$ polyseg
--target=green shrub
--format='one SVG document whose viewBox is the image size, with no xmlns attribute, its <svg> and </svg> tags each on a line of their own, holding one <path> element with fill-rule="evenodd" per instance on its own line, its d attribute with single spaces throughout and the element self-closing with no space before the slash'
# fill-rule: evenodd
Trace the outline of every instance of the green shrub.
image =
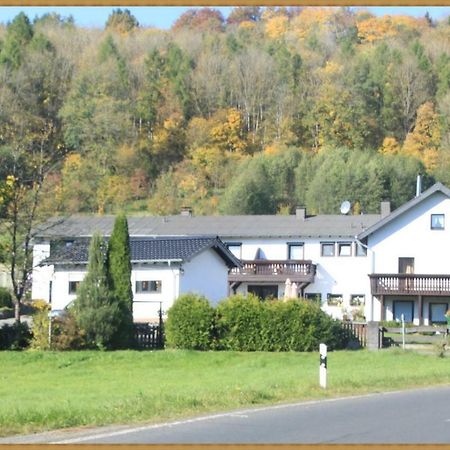
<svg viewBox="0 0 450 450">
<path fill-rule="evenodd" d="M 29 344 L 31 339 L 31 333 L 27 324 L 23 323 L 16 324 L 11 325 L 3 325 L 0 329 L 0 350 L 18 350 L 26 348 Z"/>
<path fill-rule="evenodd" d="M 13 307 L 12 296 L 10 290 L 4 287 L 0 287 L 0 308 L 4 307 L 11 308 Z"/>
<path fill-rule="evenodd" d="M 168 347 L 184 349 L 207 350 L 212 347 L 213 333 L 214 309 L 206 298 L 202 296 L 194 294 L 186 294 L 179 297 L 168 311 L 168 317 L 165 325 L 166 339 L 166 343 Z"/>
<path fill-rule="evenodd" d="M 219 349 L 242 351 L 256 351 L 261 350 L 263 341 L 262 337 L 263 305 L 259 298 L 249 293 L 246 297 L 241 295 L 236 295 L 229 297 L 220 303 L 216 310 L 216 325 L 217 347 Z"/>
<path fill-rule="evenodd" d="M 47 304 L 45 307 L 40 307 L 38 311 L 33 315 L 32 334 L 32 338 L 30 344 L 30 348 L 38 350 L 49 350 L 49 316 L 48 318 L 49 308 Z"/>
<path fill-rule="evenodd" d="M 80 328 L 77 323 L 75 316 L 70 312 L 69 312 L 60 317 L 54 318 L 52 324 L 52 342 L 51 346 L 52 350 L 80 350 L 86 348 L 87 346 L 85 333 Z"/>
<path fill-rule="evenodd" d="M 14 317 L 14 309 L 10 307 L 0 307 L 0 319 L 6 319 Z"/>
</svg>

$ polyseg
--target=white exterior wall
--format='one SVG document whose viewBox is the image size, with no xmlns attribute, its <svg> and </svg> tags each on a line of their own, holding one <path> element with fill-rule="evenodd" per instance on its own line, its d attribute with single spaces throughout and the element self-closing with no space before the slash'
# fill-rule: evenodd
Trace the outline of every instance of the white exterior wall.
<svg viewBox="0 0 450 450">
<path fill-rule="evenodd" d="M 368 306 L 370 295 L 370 280 L 368 276 L 370 272 L 370 260 L 369 256 L 355 256 L 356 252 L 356 241 L 347 239 L 316 239 L 307 242 L 305 245 L 305 259 L 312 260 L 317 265 L 315 282 L 311 284 L 305 289 L 305 293 L 320 293 L 322 296 L 322 308 L 334 317 L 341 318 L 344 313 L 350 313 L 356 306 L 350 306 L 351 295 L 365 295 L 365 308 L 364 315 L 368 317 Z M 321 242 L 336 242 L 335 256 L 321 256 Z M 338 242 L 345 243 L 352 242 L 352 256 L 338 256 Z M 327 294 L 333 294 L 342 295 L 344 303 L 340 306 L 328 306 L 327 301 Z"/>
<path fill-rule="evenodd" d="M 213 249 L 209 249 L 199 254 L 192 260 L 183 264 L 184 273 L 180 277 L 180 294 L 191 292 L 197 293 L 205 296 L 214 305 L 224 298 L 228 296 L 228 268 L 221 257 Z"/>
<path fill-rule="evenodd" d="M 398 257 L 411 257 L 415 258 L 414 272 L 418 274 L 450 274 L 450 261 L 446 249 L 450 248 L 450 200 L 443 194 L 438 192 L 417 205 L 413 209 L 406 212 L 369 236 L 368 244 L 375 256 L 374 273 L 398 273 Z M 431 214 L 445 214 L 446 221 L 444 230 L 430 230 Z"/>
<path fill-rule="evenodd" d="M 38 266 L 45 259 L 50 256 L 50 242 L 34 243 L 33 252 L 33 260 L 32 283 L 32 289 L 31 296 L 32 300 L 36 300 L 40 299 L 49 301 L 49 292 L 50 280 L 52 280 L 53 270 L 54 270 L 53 266 Z"/>
<path fill-rule="evenodd" d="M 241 260 L 254 260 L 259 248 L 267 260 L 288 260 L 288 243 L 303 243 L 304 247 L 303 254 L 303 259 L 308 260 L 317 265 L 315 281 L 305 289 L 305 293 L 319 293 L 322 297 L 322 308 L 335 317 L 341 318 L 344 312 L 350 313 L 355 307 L 350 306 L 351 295 L 364 295 L 366 302 L 365 317 L 369 316 L 370 282 L 368 275 L 371 269 L 370 253 L 366 256 L 356 256 L 356 241 L 349 239 L 311 239 L 297 239 L 293 238 L 281 239 L 252 239 L 246 238 L 238 239 L 222 238 L 228 244 L 241 243 Z M 321 256 L 321 242 L 336 242 L 335 256 L 329 257 Z M 352 256 L 338 256 L 337 242 L 347 243 L 352 241 Z M 342 306 L 327 306 L 327 294 L 340 294 L 344 297 Z M 237 289 L 237 293 L 246 294 L 248 283 L 242 283 Z M 284 298 L 284 284 L 278 284 L 278 298 Z"/>
<path fill-rule="evenodd" d="M 81 267 L 73 267 L 69 268 L 56 267 L 54 274 L 48 279 L 48 283 L 52 280 L 52 293 L 51 304 L 52 310 L 61 310 L 67 307 L 71 302 L 75 300 L 76 296 L 75 294 L 69 294 L 69 282 L 74 281 L 82 281 L 86 274 L 85 268 L 80 266 Z M 47 285 L 47 293 L 49 290 L 49 283 Z M 48 295 L 46 300 L 49 301 Z"/>
<path fill-rule="evenodd" d="M 164 315 L 171 306 L 174 301 L 179 295 L 180 291 L 179 287 L 180 273 L 180 269 L 178 265 L 141 265 L 133 267 L 131 278 L 134 299 L 133 304 L 133 317 L 135 322 L 150 322 L 158 320 L 160 306 Z M 154 292 L 136 293 L 136 281 L 161 281 L 161 292 Z"/>
<path fill-rule="evenodd" d="M 437 192 L 369 236 L 368 243 L 374 262 L 374 273 L 397 274 L 399 270 L 399 257 L 406 257 L 414 258 L 414 274 L 450 274 L 450 262 L 445 250 L 450 248 L 450 199 L 441 192 Z M 393 320 L 393 300 L 417 300 L 418 297 L 390 296 L 385 298 L 386 315 L 385 320 Z M 445 214 L 445 230 L 431 230 L 431 214 Z M 428 325 L 429 302 L 449 302 L 445 297 L 438 298 L 424 297 L 423 301 L 424 325 Z M 381 305 L 378 298 L 373 298 L 374 320 L 381 320 Z M 414 322 L 418 324 L 418 308 L 414 307 Z"/>
</svg>

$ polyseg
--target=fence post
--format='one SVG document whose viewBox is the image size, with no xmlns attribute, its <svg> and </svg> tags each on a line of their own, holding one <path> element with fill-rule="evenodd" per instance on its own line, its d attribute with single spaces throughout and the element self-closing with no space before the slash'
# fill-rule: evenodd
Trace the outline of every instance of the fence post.
<svg viewBox="0 0 450 450">
<path fill-rule="evenodd" d="M 319 379 L 320 385 L 322 388 L 326 388 L 327 384 L 327 347 L 325 344 L 321 343 L 319 347 L 320 357 Z"/>
<path fill-rule="evenodd" d="M 381 348 L 382 346 L 382 342 L 380 342 L 379 335 L 379 322 L 372 321 L 367 323 L 367 348 L 370 350 L 377 350 Z"/>
</svg>

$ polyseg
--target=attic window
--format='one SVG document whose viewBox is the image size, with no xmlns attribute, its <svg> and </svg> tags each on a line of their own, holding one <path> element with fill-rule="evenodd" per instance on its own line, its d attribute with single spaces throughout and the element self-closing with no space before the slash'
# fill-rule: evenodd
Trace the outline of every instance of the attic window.
<svg viewBox="0 0 450 450">
<path fill-rule="evenodd" d="M 434 230 L 441 230 L 445 229 L 445 215 L 443 214 L 431 214 L 431 229 Z"/>
</svg>

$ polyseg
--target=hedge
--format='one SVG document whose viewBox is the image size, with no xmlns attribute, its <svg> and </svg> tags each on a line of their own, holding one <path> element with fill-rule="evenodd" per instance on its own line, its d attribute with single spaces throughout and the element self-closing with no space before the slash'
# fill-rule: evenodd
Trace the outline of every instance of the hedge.
<svg viewBox="0 0 450 450">
<path fill-rule="evenodd" d="M 213 334 L 214 310 L 207 299 L 202 296 L 194 294 L 184 294 L 177 299 L 173 305 L 168 311 L 168 317 L 165 326 L 166 345 L 170 347 L 197 350 L 207 350 L 213 347 Z"/>
<path fill-rule="evenodd" d="M 171 347 L 188 349 L 207 350 L 264 351 L 313 351 L 318 349 L 321 342 L 325 343 L 330 350 L 344 348 L 347 344 L 347 339 L 339 322 L 333 319 L 320 309 L 318 305 L 309 301 L 293 299 L 285 302 L 278 300 L 263 301 L 250 293 L 248 296 L 234 295 L 219 303 L 216 309 L 212 308 L 204 297 L 189 295 L 181 296 L 169 311 L 166 329 L 167 344 Z"/>
</svg>

